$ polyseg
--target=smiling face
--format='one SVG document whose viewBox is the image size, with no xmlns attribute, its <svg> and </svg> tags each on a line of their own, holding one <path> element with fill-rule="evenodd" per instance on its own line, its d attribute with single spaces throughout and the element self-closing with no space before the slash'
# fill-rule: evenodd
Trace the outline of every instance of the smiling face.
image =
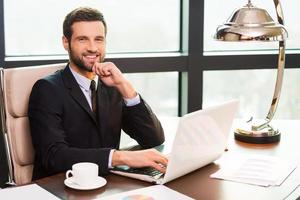
<svg viewBox="0 0 300 200">
<path fill-rule="evenodd" d="M 83 75 L 89 78 L 92 72 L 92 68 L 95 62 L 103 62 L 105 55 L 106 38 L 105 37 L 105 27 L 101 21 L 81 21 L 73 23 L 72 28 L 72 35 L 69 41 L 64 35 L 63 38 L 63 42 L 64 48 L 69 52 L 70 65 L 74 70 Z"/>
</svg>

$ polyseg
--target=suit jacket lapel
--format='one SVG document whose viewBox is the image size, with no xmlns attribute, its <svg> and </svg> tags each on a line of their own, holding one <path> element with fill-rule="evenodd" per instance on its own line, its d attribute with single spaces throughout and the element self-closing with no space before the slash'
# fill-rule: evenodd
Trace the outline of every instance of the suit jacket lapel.
<svg viewBox="0 0 300 200">
<path fill-rule="evenodd" d="M 72 74 L 69 68 L 69 65 L 67 65 L 67 66 L 62 73 L 63 73 L 63 78 L 65 86 L 69 89 L 70 94 L 75 101 L 82 107 L 93 120 L 97 125 L 97 123 L 96 118 L 94 113 L 92 111 L 87 101 L 78 84 Z"/>
</svg>

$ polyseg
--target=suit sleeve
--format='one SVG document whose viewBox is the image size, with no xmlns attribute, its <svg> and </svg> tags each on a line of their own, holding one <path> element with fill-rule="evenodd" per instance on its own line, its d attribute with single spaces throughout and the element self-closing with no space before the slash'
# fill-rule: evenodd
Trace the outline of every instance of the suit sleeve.
<svg viewBox="0 0 300 200">
<path fill-rule="evenodd" d="M 103 175 L 108 173 L 108 162 L 109 154 L 111 149 L 107 148 L 79 148 L 70 146 L 66 140 L 66 135 L 67 135 L 63 126 L 63 119 L 64 111 L 63 104 L 64 100 L 61 94 L 61 87 L 60 89 L 54 84 L 46 80 L 39 80 L 34 86 L 32 90 L 29 102 L 29 110 L 28 112 L 33 143 L 37 156 L 41 162 L 42 168 L 51 174 L 65 171 L 72 168 L 71 167 L 74 163 L 81 162 L 93 162 L 99 164 L 99 173 Z"/>
<path fill-rule="evenodd" d="M 139 104 L 132 106 L 124 106 L 123 113 L 123 121 L 122 126 L 123 124 L 123 129 L 129 136 L 137 141 L 139 145 L 140 145 L 144 148 L 150 148 L 161 144 L 165 141 L 164 132 L 160 122 L 156 116 L 152 111 L 149 105 L 144 101 L 142 97 L 140 98 L 141 102 Z"/>
</svg>

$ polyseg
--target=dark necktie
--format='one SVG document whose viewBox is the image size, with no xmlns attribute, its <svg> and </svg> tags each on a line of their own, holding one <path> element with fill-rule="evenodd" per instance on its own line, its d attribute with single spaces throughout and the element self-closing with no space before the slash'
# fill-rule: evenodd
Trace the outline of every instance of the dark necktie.
<svg viewBox="0 0 300 200">
<path fill-rule="evenodd" d="M 96 98 L 97 100 L 96 95 L 97 97 L 96 90 L 96 82 L 93 80 L 92 79 L 90 87 L 91 91 L 91 96 L 92 110 L 96 115 L 97 111 L 97 102 Z"/>
</svg>

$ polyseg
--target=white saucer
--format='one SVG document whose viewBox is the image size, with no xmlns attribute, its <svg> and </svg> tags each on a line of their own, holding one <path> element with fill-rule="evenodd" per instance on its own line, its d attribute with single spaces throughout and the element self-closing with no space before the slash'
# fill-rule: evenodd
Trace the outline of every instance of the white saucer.
<svg viewBox="0 0 300 200">
<path fill-rule="evenodd" d="M 64 180 L 64 184 L 68 187 L 79 190 L 90 190 L 99 188 L 103 186 L 107 183 L 106 179 L 105 179 L 102 177 L 98 176 L 93 184 L 92 184 L 88 186 L 81 186 L 75 183 L 74 184 L 73 177 L 70 177 Z"/>
</svg>

